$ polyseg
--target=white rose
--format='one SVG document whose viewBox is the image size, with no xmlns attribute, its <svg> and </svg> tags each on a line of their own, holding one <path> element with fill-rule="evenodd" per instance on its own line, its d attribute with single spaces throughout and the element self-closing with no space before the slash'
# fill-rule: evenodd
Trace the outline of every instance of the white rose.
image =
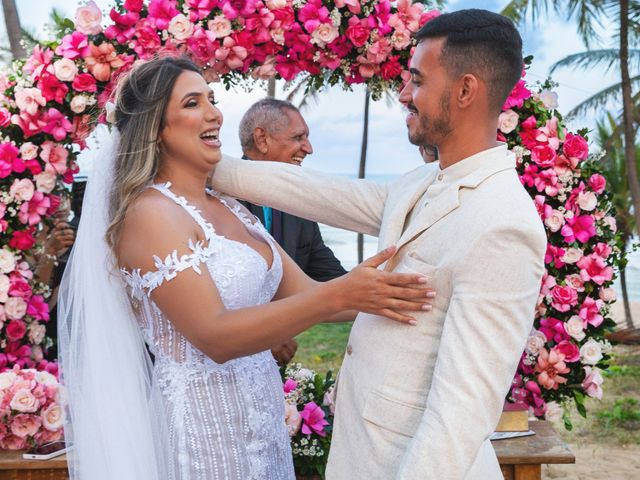
<svg viewBox="0 0 640 480">
<path fill-rule="evenodd" d="M 568 335 L 575 339 L 575 340 L 580 341 L 584 339 L 586 335 L 584 332 L 584 322 L 579 316 L 575 315 L 566 320 L 568 321 L 564 323 L 564 328 Z"/>
<path fill-rule="evenodd" d="M 186 16 L 182 14 L 179 14 L 174 17 L 171 20 L 168 27 L 168 31 L 172 36 L 178 40 L 182 41 L 190 38 L 193 34 L 194 29 L 194 25 L 188 20 Z"/>
<path fill-rule="evenodd" d="M 70 103 L 70 107 L 73 112 L 79 114 L 85 111 L 87 104 L 87 98 L 83 95 L 77 95 L 72 98 Z"/>
<path fill-rule="evenodd" d="M 606 302 L 611 302 L 616 301 L 617 296 L 615 290 L 612 288 L 601 288 L 599 292 L 599 295 L 600 299 Z"/>
<path fill-rule="evenodd" d="M 21 389 L 16 392 L 13 397 L 10 403 L 11 409 L 16 410 L 20 412 L 27 413 L 32 413 L 36 411 L 40 407 L 40 403 L 31 392 L 29 389 Z"/>
<path fill-rule="evenodd" d="M 74 61 L 67 58 L 63 58 L 58 60 L 53 64 L 54 70 L 55 75 L 60 81 L 69 82 L 73 81 L 76 76 L 78 72 L 77 66 Z"/>
<path fill-rule="evenodd" d="M 563 411 L 560 405 L 556 402 L 547 402 L 546 406 L 545 419 L 549 421 L 555 422 L 561 420 L 563 415 Z"/>
<path fill-rule="evenodd" d="M 22 144 L 20 148 L 20 155 L 23 160 L 30 160 L 36 158 L 38 153 L 38 147 L 34 144 L 30 142 L 25 142 L 27 143 Z"/>
<path fill-rule="evenodd" d="M 284 29 L 280 28 L 278 28 L 270 31 L 271 37 L 273 41 L 277 44 L 282 45 L 284 45 L 285 41 L 284 34 Z"/>
<path fill-rule="evenodd" d="M 544 222 L 547 226 L 552 232 L 556 232 L 560 230 L 564 224 L 565 220 L 563 214 L 557 210 L 552 210 L 551 214 L 546 218 Z"/>
<path fill-rule="evenodd" d="M 7 372 L 0 373 L 0 390 L 6 389 L 10 387 L 14 382 L 17 377 L 17 375 L 12 371 L 5 371 Z"/>
<path fill-rule="evenodd" d="M 33 196 L 35 189 L 33 184 L 30 179 L 16 179 L 10 188 L 9 192 L 12 197 L 16 200 L 22 202 L 31 200 Z"/>
<path fill-rule="evenodd" d="M 0 274 L 0 301 L 1 303 L 5 303 L 7 301 L 8 297 L 8 291 L 10 287 L 10 282 L 9 277 L 3 274 Z"/>
<path fill-rule="evenodd" d="M 590 365 L 596 365 L 602 358 L 602 349 L 600 344 L 593 339 L 589 339 L 580 349 L 580 356 L 581 354 L 582 363 Z"/>
<path fill-rule="evenodd" d="M 518 114 L 510 109 L 501 113 L 498 120 L 498 128 L 502 133 L 507 134 L 513 131 L 517 127 L 519 119 Z"/>
<path fill-rule="evenodd" d="M 331 24 L 323 23 L 318 26 L 312 33 L 312 43 L 314 43 L 321 47 L 332 42 L 337 38 L 339 34 L 338 29 Z"/>
<path fill-rule="evenodd" d="M 35 380 L 39 383 L 45 385 L 53 386 L 58 384 L 58 382 L 55 376 L 45 371 L 38 371 L 35 376 Z"/>
<path fill-rule="evenodd" d="M 608 216 L 603 219 L 603 220 L 606 225 L 611 229 L 611 231 L 615 233 L 617 230 L 616 220 L 613 216 Z"/>
<path fill-rule="evenodd" d="M 28 328 L 28 337 L 32 344 L 36 345 L 40 344 L 43 340 L 45 335 L 45 326 L 36 322 L 32 322 Z"/>
<path fill-rule="evenodd" d="M 93 0 L 88 2 L 86 6 L 81 7 L 76 10 L 75 22 L 76 30 L 86 35 L 96 35 L 102 31 L 101 23 L 102 15 L 100 10 Z"/>
<path fill-rule="evenodd" d="M 27 304 L 22 297 L 9 297 L 5 303 L 5 313 L 8 318 L 18 320 L 24 317 L 26 313 L 27 309 Z"/>
<path fill-rule="evenodd" d="M 586 192 L 582 191 L 578 196 L 577 203 L 583 211 L 590 211 L 594 210 L 597 205 L 597 199 L 596 195 L 592 192 Z"/>
<path fill-rule="evenodd" d="M 287 6 L 287 0 L 267 0 L 265 3 L 268 9 L 273 10 L 283 8 Z"/>
<path fill-rule="evenodd" d="M 540 331 L 536 330 L 532 330 L 526 344 L 525 350 L 529 355 L 538 356 L 540 351 L 544 346 L 546 342 L 546 336 Z"/>
<path fill-rule="evenodd" d="M 54 431 L 58 430 L 63 426 L 65 418 L 63 409 L 57 404 L 53 403 L 47 409 L 42 412 L 42 423 L 45 428 L 50 431 Z"/>
<path fill-rule="evenodd" d="M 5 249 L 0 249 L 0 273 L 8 273 L 12 272 L 15 268 L 16 264 L 16 260 L 14 254 Z"/>
<path fill-rule="evenodd" d="M 568 264 L 573 264 L 580 260 L 583 257 L 583 253 L 581 249 L 576 248 L 568 248 L 562 258 L 562 261 Z"/>
<path fill-rule="evenodd" d="M 34 345 L 32 348 L 32 358 L 37 362 L 41 362 L 44 358 L 44 356 L 41 345 Z"/>
<path fill-rule="evenodd" d="M 55 173 L 48 171 L 44 171 L 34 176 L 36 183 L 37 190 L 46 193 L 50 193 L 54 188 L 56 184 L 56 177 Z"/>
<path fill-rule="evenodd" d="M 552 110 L 557 109 L 558 105 L 558 94 L 547 89 L 540 92 L 539 97 L 542 102 L 546 108 Z"/>
<path fill-rule="evenodd" d="M 214 34 L 215 38 L 220 38 L 228 36 L 232 30 L 231 22 L 223 16 L 220 15 L 215 17 L 208 22 L 208 30 Z"/>
</svg>

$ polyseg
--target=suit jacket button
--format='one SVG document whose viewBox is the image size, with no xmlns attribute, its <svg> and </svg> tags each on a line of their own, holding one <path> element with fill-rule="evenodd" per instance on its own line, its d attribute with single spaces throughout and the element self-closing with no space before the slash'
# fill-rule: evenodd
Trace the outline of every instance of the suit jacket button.
<svg viewBox="0 0 640 480">
<path fill-rule="evenodd" d="M 353 351 L 353 349 L 351 345 L 349 345 L 351 344 L 347 345 L 346 351 L 348 355 L 351 355 Z"/>
</svg>

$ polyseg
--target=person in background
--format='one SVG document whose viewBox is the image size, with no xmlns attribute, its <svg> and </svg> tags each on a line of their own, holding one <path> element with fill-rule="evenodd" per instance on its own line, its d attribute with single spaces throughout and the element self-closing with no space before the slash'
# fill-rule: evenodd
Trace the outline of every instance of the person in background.
<svg viewBox="0 0 640 480">
<path fill-rule="evenodd" d="M 239 135 L 244 158 L 256 161 L 269 161 L 301 165 L 306 156 L 313 153 L 313 148 L 309 139 L 309 128 L 299 110 L 289 102 L 271 98 L 267 98 L 254 103 L 244 115 L 239 126 Z M 346 271 L 329 247 L 325 245 L 317 223 L 265 206 L 256 205 L 249 202 L 242 202 L 265 226 L 277 242 L 305 273 L 316 281 L 327 281 L 343 275 Z M 288 342 L 272 349 L 272 353 L 280 365 L 288 363 L 297 351 L 297 342 L 293 339 Z"/>
</svg>

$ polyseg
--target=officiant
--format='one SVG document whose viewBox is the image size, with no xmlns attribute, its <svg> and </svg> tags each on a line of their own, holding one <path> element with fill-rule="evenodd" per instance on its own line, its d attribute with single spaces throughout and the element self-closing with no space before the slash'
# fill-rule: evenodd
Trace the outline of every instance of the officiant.
<svg viewBox="0 0 640 480">
<path fill-rule="evenodd" d="M 252 105 L 241 119 L 239 127 L 239 136 L 244 159 L 255 161 L 270 161 L 301 165 L 305 158 L 314 152 L 309 137 L 309 128 L 297 107 L 289 102 L 272 98 L 265 98 Z M 263 224 L 277 242 L 307 275 L 318 281 L 327 281 L 345 274 L 345 270 L 329 247 L 325 245 L 317 223 L 279 211 L 268 206 L 259 206 L 246 202 L 242 202 Z M 284 365 L 294 356 L 297 346 L 294 339 L 286 344 L 271 350 L 280 365 Z"/>
</svg>

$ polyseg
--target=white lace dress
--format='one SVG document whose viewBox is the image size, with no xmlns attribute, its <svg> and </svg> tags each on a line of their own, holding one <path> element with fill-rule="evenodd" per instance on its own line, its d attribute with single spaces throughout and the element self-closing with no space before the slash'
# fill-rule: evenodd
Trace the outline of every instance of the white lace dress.
<svg viewBox="0 0 640 480">
<path fill-rule="evenodd" d="M 189 243 L 192 253 L 179 257 L 175 251 L 164 259 L 154 257 L 157 270 L 141 275 L 139 271 L 123 272 L 144 338 L 155 358 L 154 369 L 157 391 L 167 420 L 167 465 L 169 480 L 290 480 L 294 478 L 291 450 L 284 420 L 284 401 L 282 384 L 276 363 L 269 350 L 218 364 L 190 344 L 162 313 L 150 297 L 152 290 L 175 277 L 182 271 L 190 268 L 201 274 L 211 274 L 226 309 L 235 309 L 268 303 L 274 295 L 282 277 L 281 259 L 272 239 L 260 223 L 253 224 L 240 209 L 221 200 L 246 226 L 250 233 L 268 242 L 273 252 L 273 262 L 270 268 L 262 256 L 245 244 L 217 235 L 214 229 L 187 200 L 172 193 L 168 184 L 152 186 L 183 207 L 204 231 L 206 242 Z"/>
</svg>

